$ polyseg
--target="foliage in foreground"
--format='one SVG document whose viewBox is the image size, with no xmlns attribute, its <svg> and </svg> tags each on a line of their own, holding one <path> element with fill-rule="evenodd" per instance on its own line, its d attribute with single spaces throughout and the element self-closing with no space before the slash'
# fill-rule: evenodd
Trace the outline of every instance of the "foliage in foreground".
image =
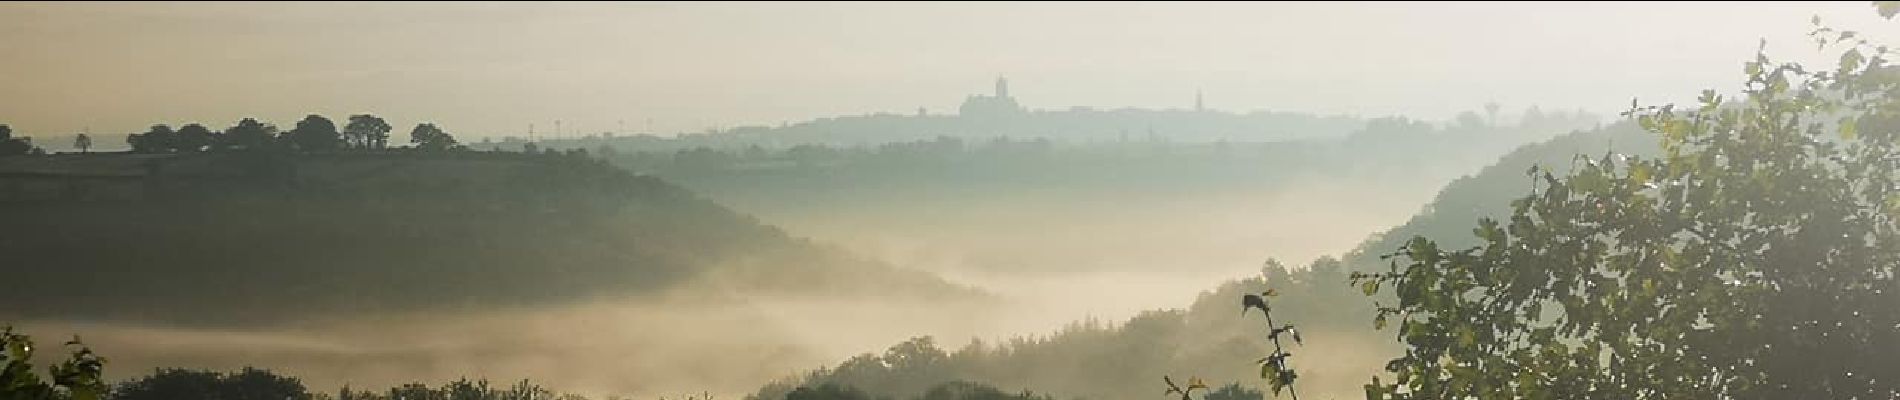
<svg viewBox="0 0 1900 400">
<path fill-rule="evenodd" d="M 1302 336 L 1293 324 L 1278 324 L 1274 322 L 1270 298 L 1277 296 L 1277 290 L 1269 289 L 1259 294 L 1245 294 L 1242 298 L 1242 314 L 1251 309 L 1259 309 L 1265 318 L 1269 331 L 1266 338 L 1273 344 L 1273 351 L 1267 356 L 1262 358 L 1257 362 L 1261 365 L 1260 376 L 1267 381 L 1272 392 L 1277 395 L 1284 389 L 1293 399 L 1298 400 L 1297 389 L 1293 386 L 1299 374 L 1287 363 L 1292 354 L 1283 347 L 1282 337 L 1289 337 L 1297 344 L 1303 344 Z"/>
<path fill-rule="evenodd" d="M 70 358 L 48 367 L 51 383 L 33 373 L 32 357 L 38 350 L 29 336 L 15 333 L 10 326 L 0 330 L 0 400 L 49 400 L 54 399 L 89 400 L 100 399 L 106 388 L 101 378 L 105 359 L 96 355 L 76 338 L 64 344 L 71 350 Z"/>
<path fill-rule="evenodd" d="M 1856 34 L 1821 28 L 1814 33 L 1825 42 L 1848 45 L 1835 70 L 1811 70 L 1798 64 L 1773 64 L 1763 55 L 1748 63 L 1745 96 L 1730 100 L 1706 91 L 1698 108 L 1652 107 L 1632 111 L 1645 128 L 1660 135 L 1664 155 L 1652 158 L 1611 155 L 1578 161 L 1584 165 L 1564 176 L 1533 168 L 1539 188 L 1513 203 L 1513 213 L 1506 220 L 1483 219 L 1475 231 L 1482 243 L 1469 249 L 1448 249 L 1420 236 L 1405 244 L 1385 273 L 1354 275 L 1368 294 L 1387 289 L 1399 302 L 1380 307 L 1375 327 L 1395 321 L 1398 338 L 1410 348 L 1386 367 L 1396 381 L 1367 384 L 1367 398 L 1425 399 L 1664 398 L 1893 398 L 1900 395 L 1900 305 L 1900 172 L 1900 76 L 1892 49 L 1856 39 Z M 1887 5 L 1881 13 L 1890 18 L 1898 8 Z"/>
</svg>

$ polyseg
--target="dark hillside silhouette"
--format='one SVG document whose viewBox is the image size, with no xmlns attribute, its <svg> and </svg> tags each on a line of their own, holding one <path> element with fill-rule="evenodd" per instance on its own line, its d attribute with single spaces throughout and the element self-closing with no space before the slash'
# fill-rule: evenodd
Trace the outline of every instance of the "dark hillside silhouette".
<svg viewBox="0 0 1900 400">
<path fill-rule="evenodd" d="M 286 155 L 265 153 L 116 155 L 67 155 L 0 159 L 0 220 L 5 220 L 0 249 L 14 263 L 0 300 L 16 306 L 0 311 L 0 318 L 114 318 L 187 322 L 260 321 L 322 313 L 439 309 L 531 304 L 595 296 L 649 292 L 712 274 L 739 289 L 779 295 L 873 293 L 957 297 L 971 293 L 927 274 L 903 270 L 810 244 L 655 178 L 627 173 L 578 154 L 457 153 L 397 153 Z"/>
</svg>

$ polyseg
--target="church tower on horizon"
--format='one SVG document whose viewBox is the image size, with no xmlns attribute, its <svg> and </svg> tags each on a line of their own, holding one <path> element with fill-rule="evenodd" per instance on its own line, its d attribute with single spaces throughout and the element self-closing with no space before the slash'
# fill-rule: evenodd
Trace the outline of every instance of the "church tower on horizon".
<svg viewBox="0 0 1900 400">
<path fill-rule="evenodd" d="M 974 95 L 968 97 L 958 110 L 959 116 L 978 118 L 993 118 L 1014 116 L 1024 113 L 1022 106 L 1013 99 L 1009 92 L 1007 79 L 999 75 L 995 82 L 994 92 L 992 96 Z"/>
</svg>

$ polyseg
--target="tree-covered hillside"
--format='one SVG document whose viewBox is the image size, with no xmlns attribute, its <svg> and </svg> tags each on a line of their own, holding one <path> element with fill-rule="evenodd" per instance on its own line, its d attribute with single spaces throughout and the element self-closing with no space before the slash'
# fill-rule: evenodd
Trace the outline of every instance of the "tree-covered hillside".
<svg viewBox="0 0 1900 400">
<path fill-rule="evenodd" d="M 1469 230 L 1478 218 L 1503 216 L 1510 212 L 1509 202 L 1530 190 L 1534 178 L 1529 173 L 1533 166 L 1545 171 L 1569 171 L 1578 164 L 1609 154 L 1620 154 L 1624 156 L 1652 156 L 1660 152 L 1655 136 L 1639 127 L 1633 122 L 1625 121 L 1590 130 L 1572 132 L 1543 142 L 1528 144 L 1510 152 L 1474 174 L 1461 177 L 1447 184 L 1432 201 L 1405 223 L 1373 236 L 1342 257 L 1351 269 L 1383 268 L 1379 256 L 1391 253 L 1415 235 L 1442 238 L 1449 244 L 1476 244 L 1476 238 Z"/>
<path fill-rule="evenodd" d="M 1434 202 L 1405 224 L 1372 236 L 1343 259 L 1323 258 L 1305 267 L 1287 268 L 1271 261 L 1263 270 L 1263 276 L 1236 280 L 1205 293 L 1185 309 L 1151 311 L 1118 324 L 1082 323 L 1045 337 L 1019 338 L 1002 343 L 974 343 L 951 351 L 927 337 L 896 345 L 881 354 L 867 354 L 761 389 L 752 399 L 778 399 L 795 388 L 830 383 L 859 388 L 874 395 L 901 396 L 941 382 L 960 380 L 982 382 L 1006 388 L 1031 388 L 1060 397 L 1127 398 L 1126 394 L 1161 390 L 1161 376 L 1199 376 L 1211 383 L 1262 382 L 1251 364 L 1271 351 L 1262 319 L 1241 317 L 1241 295 L 1275 289 L 1274 317 L 1297 324 L 1304 333 L 1304 345 L 1292 348 L 1304 397 L 1357 397 L 1363 382 L 1402 349 L 1382 332 L 1369 329 L 1374 315 L 1373 301 L 1348 283 L 1348 272 L 1380 266 L 1379 249 L 1385 249 L 1389 238 L 1434 233 L 1449 238 L 1470 236 L 1469 227 L 1480 217 L 1509 212 L 1508 201 L 1530 189 L 1524 171 L 1532 165 L 1565 170 L 1575 155 L 1599 155 L 1610 149 L 1620 153 L 1649 154 L 1656 152 L 1655 137 L 1626 122 L 1592 130 L 1576 131 L 1511 151 L 1492 164 L 1445 187 Z"/>
<path fill-rule="evenodd" d="M 652 177 L 631 174 L 577 154 L 363 152 L 319 154 L 236 152 L 195 154 L 74 154 L 0 158 L 0 253 L 9 255 L 0 319 L 119 319 L 203 322 L 257 321 L 313 314 L 468 308 L 534 304 L 569 299 L 656 294 L 689 282 L 710 298 L 734 292 L 780 296 L 865 293 L 954 298 L 974 293 L 925 273 L 900 269 L 807 242 Z"/>
<path fill-rule="evenodd" d="M 1265 339 L 1266 323 L 1257 318 L 1242 318 L 1239 296 L 1271 286 L 1280 294 L 1274 315 L 1299 322 L 1305 332 L 1305 346 L 1292 352 L 1317 355 L 1304 360 L 1314 394 L 1348 395 L 1356 392 L 1361 379 L 1398 348 L 1375 337 L 1364 327 L 1372 314 L 1360 293 L 1343 284 L 1347 276 L 1336 261 L 1321 260 L 1306 268 L 1290 270 L 1272 261 L 1263 270 L 1264 276 L 1233 281 L 1203 294 L 1186 309 L 1148 311 L 1122 323 L 1080 322 L 1046 336 L 1015 338 L 999 342 L 976 341 L 949 349 L 926 336 L 895 345 L 880 354 L 866 354 L 764 387 L 749 399 L 779 399 L 797 388 L 833 384 L 857 388 L 876 396 L 900 398 L 944 382 L 965 380 L 1009 388 L 1033 389 L 1060 398 L 1116 399 L 1130 397 L 1129 393 L 1161 393 L 1161 376 L 1198 376 L 1213 384 L 1253 383 L 1259 376 L 1247 367 L 1272 349 Z"/>
</svg>

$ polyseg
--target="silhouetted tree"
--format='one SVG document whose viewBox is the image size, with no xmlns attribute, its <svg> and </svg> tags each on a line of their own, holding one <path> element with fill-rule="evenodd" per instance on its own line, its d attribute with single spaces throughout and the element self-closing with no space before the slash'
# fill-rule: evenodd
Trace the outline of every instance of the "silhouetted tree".
<svg viewBox="0 0 1900 400">
<path fill-rule="evenodd" d="M 1265 396 L 1263 392 L 1247 388 L 1235 383 L 1231 383 L 1207 393 L 1202 400 L 1263 400 Z"/>
<path fill-rule="evenodd" d="M 870 396 L 858 388 L 831 383 L 825 383 L 814 387 L 809 386 L 796 388 L 786 395 L 785 400 L 872 400 Z"/>
<path fill-rule="evenodd" d="M 560 394 L 524 379 L 506 387 L 492 387 L 487 380 L 471 380 L 464 378 L 433 388 L 421 383 L 411 383 L 393 387 L 382 393 L 353 389 L 347 386 L 341 389 L 332 399 L 339 400 L 586 400 L 586 398 L 571 394 Z M 688 398 L 692 400 L 704 400 L 707 398 Z"/>
<path fill-rule="evenodd" d="M 334 122 L 325 117 L 315 114 L 311 114 L 297 122 L 293 129 L 285 134 L 296 148 L 302 151 L 324 151 L 336 149 L 341 144 L 340 135 Z"/>
<path fill-rule="evenodd" d="M 1486 102 L 1483 107 L 1486 113 L 1487 121 L 1491 126 L 1497 126 L 1498 120 L 1498 115 L 1501 109 L 1501 105 L 1495 102 Z"/>
<path fill-rule="evenodd" d="M 113 391 L 113 398 L 119 400 L 162 400 L 196 398 L 215 398 L 222 391 L 223 377 L 217 372 L 167 368 L 157 370 L 151 375 L 119 384 Z"/>
<path fill-rule="evenodd" d="M 29 154 L 34 147 L 24 138 L 16 138 L 12 137 L 12 130 L 9 125 L 0 124 L 0 156 Z"/>
<path fill-rule="evenodd" d="M 134 153 L 165 153 L 170 152 L 176 147 L 177 134 L 172 128 L 164 124 L 158 124 L 150 127 L 145 133 L 128 135 L 126 141 Z"/>
<path fill-rule="evenodd" d="M 88 153 L 92 145 L 92 141 L 88 134 L 82 133 L 76 136 L 74 140 L 74 147 L 78 149 L 83 153 Z"/>
<path fill-rule="evenodd" d="M 411 141 L 419 149 L 427 151 L 438 151 L 450 149 L 457 145 L 457 141 L 448 133 L 442 130 L 433 123 L 423 123 L 416 126 L 410 133 Z"/>
<path fill-rule="evenodd" d="M 223 398 L 230 399 L 279 400 L 301 400 L 310 399 L 311 395 L 297 378 L 282 376 L 264 370 L 247 367 L 238 373 L 225 376 L 223 380 L 225 388 Z"/>
<path fill-rule="evenodd" d="M 344 130 L 344 137 L 349 147 L 356 148 L 379 149 L 385 148 L 389 132 L 393 129 L 386 121 L 379 117 L 368 114 L 351 115 L 349 121 Z"/>
<path fill-rule="evenodd" d="M 1541 124 L 1547 120 L 1545 114 L 1538 106 L 1531 106 L 1525 110 L 1519 123 L 1520 126 L 1536 126 Z"/>
<path fill-rule="evenodd" d="M 154 374 L 122 383 L 112 390 L 112 399 L 117 400 L 165 400 L 188 399 L 251 400 L 308 400 L 313 397 L 298 379 L 275 374 L 266 370 L 246 367 L 240 372 L 227 374 L 210 371 L 200 371 L 180 369 L 159 369 Z"/>
<path fill-rule="evenodd" d="M 932 387 L 923 393 L 919 400 L 1034 400 L 1047 399 L 1047 396 L 1039 397 L 1027 391 L 1014 394 L 1005 392 L 995 387 L 979 383 L 964 381 L 951 381 Z"/>
<path fill-rule="evenodd" d="M 181 152 L 197 152 L 204 151 L 216 141 L 216 133 L 200 124 L 192 123 L 182 127 L 175 133 L 176 137 L 174 141 L 176 145 L 175 150 Z"/>
<path fill-rule="evenodd" d="M 220 139 L 221 147 L 246 150 L 257 150 L 269 147 L 278 133 L 277 127 L 251 118 L 244 118 L 235 125 L 226 129 Z"/>
<path fill-rule="evenodd" d="M 1453 126 L 1462 129 L 1475 129 L 1487 126 L 1484 118 L 1475 112 L 1465 111 L 1456 115 Z"/>
</svg>

